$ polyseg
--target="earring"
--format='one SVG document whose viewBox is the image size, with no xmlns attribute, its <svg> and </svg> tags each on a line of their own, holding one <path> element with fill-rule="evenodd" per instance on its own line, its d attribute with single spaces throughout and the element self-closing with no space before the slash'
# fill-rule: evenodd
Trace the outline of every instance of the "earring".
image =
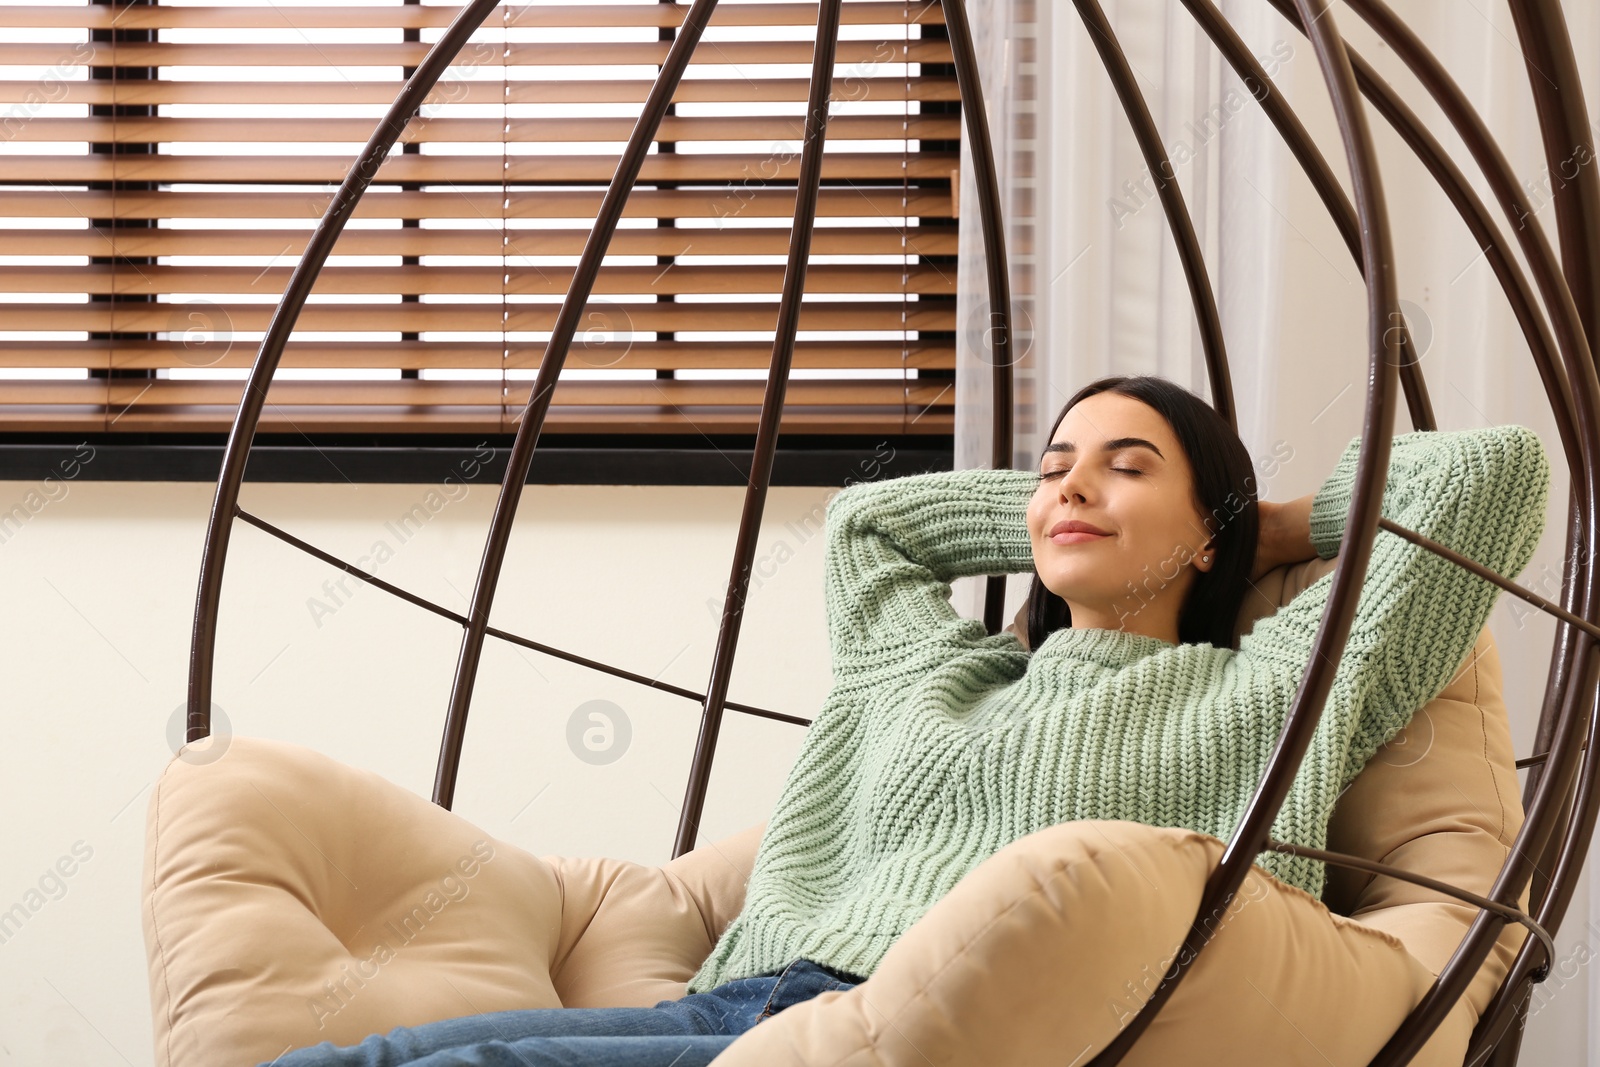
<svg viewBox="0 0 1600 1067">
<path fill-rule="evenodd" d="M 1202 562 L 1209 562 L 1209 555 L 1204 555 L 1200 558 Z"/>
</svg>

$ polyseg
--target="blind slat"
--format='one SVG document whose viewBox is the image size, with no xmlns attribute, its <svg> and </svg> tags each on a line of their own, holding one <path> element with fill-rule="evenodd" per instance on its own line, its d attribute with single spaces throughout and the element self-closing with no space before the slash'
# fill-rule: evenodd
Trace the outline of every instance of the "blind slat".
<svg viewBox="0 0 1600 1067">
<path fill-rule="evenodd" d="M 206 81 L 62 81 L 52 86 L 47 99 L 55 104 L 119 104 L 133 106 L 168 104 L 273 104 L 388 105 L 397 93 L 394 81 L 339 80 L 279 82 Z M 450 104 L 543 104 L 642 103 L 653 83 L 642 79 L 597 79 L 529 80 L 488 76 L 475 80 L 459 79 L 434 88 L 423 106 Z M 731 79 L 688 78 L 681 82 L 672 99 L 679 102 L 805 102 L 808 97 L 808 82 L 793 78 Z M 956 79 L 945 77 L 854 76 L 834 81 L 834 98 L 856 101 L 957 101 Z M 0 103 L 28 103 L 44 98 L 39 80 L 0 80 Z"/>
<path fill-rule="evenodd" d="M 259 159 L 245 156 L 174 155 L 15 155 L 6 160 L 7 178 L 23 182 L 155 181 L 160 182 L 258 182 L 264 179 L 297 183 L 338 182 L 352 162 L 347 156 L 275 156 L 267 176 Z M 568 155 L 534 157 L 515 155 L 503 164 L 500 156 L 453 156 L 418 154 L 391 154 L 379 168 L 375 180 L 387 182 L 447 183 L 556 182 L 604 182 L 615 171 L 615 156 Z M 651 154 L 641 166 L 640 182 L 793 180 L 799 175 L 799 154 L 787 150 L 765 154 Z M 947 177 L 958 161 L 955 152 L 924 152 L 905 157 L 863 153 L 827 152 L 821 169 L 825 180 L 883 180 L 890 177 L 929 178 Z"/>
<path fill-rule="evenodd" d="M 349 382 L 298 380 L 273 381 L 268 393 L 268 403 L 309 407 L 325 405 L 446 405 L 524 403 L 531 393 L 532 381 L 461 381 L 416 379 Z M 79 380 L 6 382 L 0 390 L 0 403 L 76 404 L 103 403 L 114 410 L 143 406 L 182 405 L 237 405 L 245 384 L 241 381 L 86 379 Z M 699 380 L 596 381 L 560 380 L 553 400 L 562 404 L 647 406 L 664 405 L 760 405 L 765 386 L 764 382 Z M 923 407 L 936 401 L 949 382 L 914 379 L 902 381 L 853 380 L 835 381 L 802 379 L 788 383 L 785 403 L 797 406 L 861 403 L 883 405 L 912 404 Z"/>
<path fill-rule="evenodd" d="M 251 119 L 246 126 L 236 118 L 37 118 L 19 125 L 11 139 L 22 142 L 175 143 L 238 142 L 242 128 L 248 130 L 251 142 L 364 142 L 371 132 L 372 119 Z M 479 118 L 418 118 L 408 125 L 399 143 L 469 142 L 499 142 L 509 135 L 514 140 L 558 143 L 626 141 L 635 123 L 633 118 Z M 661 141 L 798 141 L 805 135 L 802 116 L 724 116 L 720 117 L 669 117 L 661 124 Z M 829 122 L 828 140 L 953 139 L 960 132 L 956 116 L 842 116 Z"/>
<path fill-rule="evenodd" d="M 17 27 L 114 29 L 131 30 L 174 27 L 215 28 L 423 28 L 448 26 L 460 11 L 459 6 L 433 5 L 287 7 L 272 4 L 243 7 L 173 7 L 109 4 L 81 6 L 18 5 L 7 10 L 4 25 Z M 681 25 L 686 8 L 678 5 L 547 5 L 519 4 L 508 8 L 507 21 L 514 27 L 675 27 Z M 810 26 L 816 23 L 817 4 L 781 3 L 752 5 L 724 3 L 714 13 L 713 26 Z M 904 2 L 856 0 L 842 6 L 842 22 L 847 25 L 912 23 L 923 25 L 943 24 L 940 4 L 921 1 L 908 7 Z M 491 22 L 499 23 L 499 15 L 491 15 Z"/>
<path fill-rule="evenodd" d="M 308 332 L 438 331 L 517 332 L 548 332 L 554 325 L 558 304 L 458 304 L 432 302 L 424 303 L 309 303 L 298 318 L 298 329 Z M 265 331 L 273 308 L 270 304 L 207 303 L 198 312 L 195 305 L 180 303 L 91 303 L 10 303 L 2 306 L 11 330 L 73 330 L 139 332 L 163 332 L 189 329 L 192 315 L 216 316 L 232 332 Z M 716 302 L 642 303 L 606 301 L 605 310 L 637 331 L 717 330 L 735 332 L 771 331 L 776 321 L 776 303 L 724 303 Z M 800 330 L 902 331 L 954 329 L 954 307 L 948 300 L 904 303 L 806 301 L 800 313 Z M 608 322 L 603 326 L 608 332 L 619 328 Z"/>
<path fill-rule="evenodd" d="M 135 68 L 203 66 L 359 68 L 417 66 L 430 48 L 425 42 L 357 43 L 319 42 L 309 48 L 306 44 L 248 43 L 84 42 L 65 53 L 61 43 L 16 43 L 0 41 L 0 64 L 45 67 L 69 65 Z M 641 67 L 660 66 L 667 54 L 669 42 L 622 42 L 599 40 L 545 43 L 509 42 L 503 64 L 496 53 L 494 66 L 554 66 Z M 810 42 L 774 41 L 721 41 L 696 53 L 696 63 L 721 65 L 810 64 L 813 48 Z M 913 40 L 909 41 L 840 41 L 837 57 L 839 65 L 875 63 L 952 63 L 947 42 Z"/>
<path fill-rule="evenodd" d="M 515 433 L 516 419 L 497 407 L 432 410 L 406 406 L 389 408 L 372 406 L 303 408 L 274 405 L 264 411 L 258 432 L 285 434 L 302 441 L 307 433 Z M 98 405 L 71 406 L 32 405 L 11 410 L 0 404 L 0 422 L 16 431 L 66 433 L 118 432 L 131 433 L 227 433 L 233 422 L 232 406 L 144 407 L 109 411 Z M 754 435 L 758 427 L 758 407 L 696 407 L 687 412 L 677 407 L 619 407 L 556 405 L 549 410 L 545 425 L 548 432 L 595 434 L 632 433 L 682 434 L 693 439 L 712 433 Z M 883 407 L 852 405 L 820 409 L 785 406 L 779 426 L 783 434 L 879 435 L 883 433 L 951 435 L 955 423 L 952 410 L 940 407 L 909 411 L 905 406 Z"/>
<path fill-rule="evenodd" d="M 181 338 L 165 341 L 0 342 L 0 367 L 85 367 L 128 369 L 204 367 L 235 369 L 250 367 L 259 344 L 208 331 L 187 344 Z M 521 342 L 506 347 L 498 338 L 492 341 L 290 342 L 279 366 L 295 368 L 537 370 L 543 356 L 544 344 Z M 573 343 L 568 366 L 574 369 L 766 369 L 771 362 L 771 342 L 600 340 L 585 332 Z M 797 342 L 792 366 L 799 369 L 861 368 L 954 369 L 954 343 L 897 340 L 803 341 Z"/>
<path fill-rule="evenodd" d="M 104 228 L 55 231 L 0 229 L 0 247 L 17 248 L 26 245 L 32 254 L 52 256 L 124 256 L 129 257 L 199 255 L 264 256 L 300 255 L 311 231 L 307 230 L 159 229 L 127 232 Z M 335 245 L 334 256 L 370 255 L 574 256 L 580 254 L 589 236 L 587 229 L 512 229 L 503 236 L 500 230 L 434 228 L 347 229 Z M 613 255 L 782 255 L 788 250 L 790 231 L 776 228 L 700 228 L 621 229 L 608 249 Z M 812 242 L 813 255 L 955 255 L 958 247 L 957 231 L 951 226 L 919 226 L 898 230 L 886 227 L 826 226 L 816 228 Z"/>
<path fill-rule="evenodd" d="M 315 223 L 331 201 L 331 191 L 265 192 L 251 187 L 237 191 L 120 191 L 116 194 L 80 189 L 8 190 L 0 186 L 0 217 L 155 219 L 244 218 L 293 218 Z M 369 190 L 357 204 L 353 217 L 400 219 L 435 218 L 498 220 L 503 212 L 508 219 L 594 219 L 603 195 L 599 189 L 511 190 L 503 202 L 501 192 L 447 188 L 424 191 Z M 751 185 L 710 189 L 636 189 L 626 201 L 624 218 L 689 218 L 718 220 L 792 217 L 794 190 Z M 907 216 L 951 218 L 953 205 L 948 190 L 930 191 L 878 184 L 822 189 L 818 204 L 819 216 L 888 219 Z"/>
<path fill-rule="evenodd" d="M 0 292 L 29 293 L 75 291 L 88 293 L 151 296 L 172 292 L 274 296 L 286 288 L 293 265 L 265 267 L 173 266 L 0 267 Z M 563 296 L 571 284 L 572 269 L 560 267 L 517 267 L 507 276 L 498 265 L 492 268 L 451 266 L 325 267 L 316 291 L 326 295 L 437 294 L 520 295 Z M 613 266 L 600 270 L 594 294 L 778 294 L 785 270 L 782 265 L 701 266 L 676 264 L 667 266 Z M 934 266 L 874 265 L 812 265 L 807 272 L 807 290 L 812 293 L 893 293 L 954 295 L 954 277 Z"/>
</svg>

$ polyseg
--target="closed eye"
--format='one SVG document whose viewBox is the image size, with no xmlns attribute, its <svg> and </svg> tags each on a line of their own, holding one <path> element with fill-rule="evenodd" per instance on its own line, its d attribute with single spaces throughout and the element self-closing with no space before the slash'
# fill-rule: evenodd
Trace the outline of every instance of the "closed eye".
<svg viewBox="0 0 1600 1067">
<path fill-rule="evenodd" d="M 1069 472 L 1071 468 L 1066 468 L 1046 472 L 1041 475 L 1041 480 L 1052 478 Z M 1113 471 L 1126 474 L 1138 476 L 1144 473 L 1142 470 L 1130 468 L 1109 468 Z"/>
</svg>

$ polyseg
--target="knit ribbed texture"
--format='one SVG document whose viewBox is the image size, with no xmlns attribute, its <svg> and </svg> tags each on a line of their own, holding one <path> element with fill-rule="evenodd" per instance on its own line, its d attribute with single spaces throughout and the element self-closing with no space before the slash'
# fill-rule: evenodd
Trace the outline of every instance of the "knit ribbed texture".
<svg viewBox="0 0 1600 1067">
<path fill-rule="evenodd" d="M 1010 633 L 987 635 L 981 621 L 960 617 L 950 604 L 950 582 L 957 577 L 1033 570 L 1025 509 L 1040 480 L 1037 471 L 960 470 L 854 485 L 835 495 L 827 510 L 826 609 L 836 682 L 809 730 L 758 847 L 744 905 L 687 987 L 696 993 L 805 958 L 857 975 L 870 975 L 890 945 L 982 859 L 1024 835 L 1070 819 L 1124 819 L 1230 837 L 1265 769 L 1303 673 L 1333 579 L 1326 574 L 1244 636 L 1237 651 L 1102 629 L 1060 629 L 1030 655 Z M 1316 732 L 1271 833 L 1282 841 L 1323 848 L 1333 803 L 1370 757 L 1448 683 L 1488 619 L 1499 588 L 1380 529 L 1348 641 Z M 1543 529 L 1551 471 L 1540 439 L 1522 426 L 1395 436 L 1381 514 L 1509 577 L 1526 567 Z M 1338 552 L 1360 449 L 1356 438 L 1313 500 L 1312 541 L 1323 559 Z M 1257 861 L 1272 874 L 1320 898 L 1326 872 L 1319 862 L 1268 852 Z"/>
</svg>

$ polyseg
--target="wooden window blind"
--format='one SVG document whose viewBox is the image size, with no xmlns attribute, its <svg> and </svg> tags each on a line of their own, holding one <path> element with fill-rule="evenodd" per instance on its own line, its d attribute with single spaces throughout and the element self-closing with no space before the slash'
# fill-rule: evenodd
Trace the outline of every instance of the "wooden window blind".
<svg viewBox="0 0 1600 1067">
<path fill-rule="evenodd" d="M 0 432 L 225 432 L 270 314 L 317 219 L 400 83 L 457 12 L 456 6 L 406 3 L 164 2 L 147 4 L 65 3 L 0 7 Z M 688 4 L 644 1 L 594 4 L 509 3 L 496 10 L 432 93 L 362 199 L 301 316 L 267 400 L 261 432 L 513 433 L 558 308 L 621 148 Z M 634 191 L 554 396 L 546 433 L 754 433 L 766 374 L 789 233 L 817 4 L 723 0 L 700 46 Z M 938 3 L 846 2 L 816 233 L 782 431 L 821 434 L 949 434 L 953 431 L 956 249 L 952 180 L 958 157 L 960 106 Z"/>
</svg>

